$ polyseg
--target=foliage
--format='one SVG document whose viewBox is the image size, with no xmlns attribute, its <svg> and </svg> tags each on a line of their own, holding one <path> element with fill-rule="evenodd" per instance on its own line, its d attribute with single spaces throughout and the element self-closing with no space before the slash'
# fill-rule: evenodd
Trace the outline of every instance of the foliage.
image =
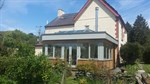
<svg viewBox="0 0 150 84">
<path fill-rule="evenodd" d="M 79 82 L 71 77 L 68 77 L 66 81 L 66 84 L 79 84 Z"/>
<path fill-rule="evenodd" d="M 18 49 L 16 54 L 18 55 L 16 56 L 22 56 L 22 57 L 34 55 L 35 51 L 34 46 L 29 45 L 25 44 L 20 44 L 17 49 Z"/>
<path fill-rule="evenodd" d="M 150 75 L 150 64 L 143 64 L 143 66 L 142 64 L 143 68 L 146 72 L 147 73 L 149 73 Z"/>
<path fill-rule="evenodd" d="M 128 41 L 133 42 L 137 42 L 142 45 L 143 45 L 147 42 L 148 38 L 147 34 L 148 34 L 149 29 L 147 21 L 146 21 L 142 15 L 138 15 L 137 18 L 134 23 L 133 26 L 132 30 L 130 32 L 129 36 L 130 40 Z"/>
<path fill-rule="evenodd" d="M 78 73 L 76 73 L 77 78 L 81 79 L 78 81 L 80 82 L 84 80 L 84 82 L 87 82 L 87 84 L 104 84 L 109 81 L 109 80 L 106 79 L 111 79 L 110 76 L 110 71 L 104 66 L 101 67 L 96 65 L 94 62 L 94 61 L 89 62 L 91 63 L 85 64 L 81 64 L 77 66 L 78 70 Z M 108 80 L 107 81 L 102 81 L 104 80 Z"/>
<path fill-rule="evenodd" d="M 14 81 L 9 79 L 8 78 L 4 76 L 0 76 L 0 84 L 16 84 L 18 83 Z"/>
<path fill-rule="evenodd" d="M 1 65 L 0 70 L 0 75 L 4 75 L 6 71 L 8 68 L 9 66 L 10 68 L 16 59 L 16 57 L 10 56 L 9 57 L 3 56 L 5 57 L 0 57 L 0 67 Z"/>
<path fill-rule="evenodd" d="M 19 53 L 18 54 L 23 56 L 27 56 L 31 54 L 33 55 L 34 51 L 34 46 L 36 42 L 36 38 L 37 38 L 35 35 L 31 34 L 27 34 L 22 32 L 18 30 L 14 30 L 16 31 L 10 31 L 0 32 L 0 40 L 1 38 L 0 43 L 0 56 L 11 56 L 15 54 L 16 54 L 17 50 L 19 50 Z M 29 52 L 31 53 L 28 53 Z"/>
<path fill-rule="evenodd" d="M 129 64 L 133 64 L 137 61 L 140 60 L 138 61 L 142 61 L 143 50 L 144 50 L 142 46 L 140 44 L 136 43 L 128 43 L 124 45 L 123 45 L 120 50 L 121 57 L 122 57 L 125 62 L 125 63 Z"/>
<path fill-rule="evenodd" d="M 132 25 L 131 24 L 127 22 L 125 25 L 127 29 L 128 33 L 127 31 L 128 36 L 128 40 L 130 43 L 131 39 L 130 37 L 132 36 L 132 33 L 130 33 L 132 29 Z"/>
<path fill-rule="evenodd" d="M 77 67 L 78 70 L 83 70 L 81 71 L 89 72 L 95 74 L 102 74 L 106 72 L 107 71 L 107 67 L 105 66 L 103 66 L 99 65 L 101 66 L 96 65 L 94 60 L 91 60 L 89 63 L 85 64 L 79 64 Z"/>
<path fill-rule="evenodd" d="M 136 71 L 137 71 L 141 68 L 137 65 L 139 64 L 136 64 L 132 65 L 127 65 L 125 66 L 125 70 L 126 70 L 128 75 L 134 75 Z"/>
<path fill-rule="evenodd" d="M 146 47 L 143 55 L 143 59 L 144 63 L 149 64 L 150 64 L 150 46 Z"/>
<path fill-rule="evenodd" d="M 133 26 L 129 23 L 127 21 L 126 26 L 126 27 L 128 30 L 128 42 L 126 46 L 123 46 L 122 50 L 121 48 L 121 53 L 123 56 L 123 60 L 124 58 L 126 62 L 131 60 L 132 62 L 133 60 L 133 64 L 138 58 L 139 60 L 139 55 L 140 57 L 140 61 L 147 61 L 147 63 L 149 58 L 150 58 L 148 55 L 149 50 L 148 50 L 147 46 L 149 46 L 150 44 L 150 30 L 148 24 L 146 20 L 142 15 L 138 15 L 137 18 L 134 23 Z M 130 46 L 131 42 L 132 44 L 136 43 L 141 44 L 139 45 L 143 46 L 144 49 L 141 49 L 144 51 L 145 48 L 145 52 L 143 55 L 143 51 L 141 54 L 140 51 L 142 50 L 138 49 L 140 50 L 133 49 L 133 46 Z M 140 52 L 137 52 L 138 51 Z"/>
<path fill-rule="evenodd" d="M 26 56 L 24 57 L 21 56 L 17 57 L 7 57 L 7 59 L 3 57 L 0 57 L 0 63 L 2 67 L 1 66 L 0 71 L 2 71 L 4 72 L 0 74 L 3 75 L 4 75 L 10 80 L 12 80 L 17 82 L 17 84 L 53 84 L 60 83 L 64 66 L 63 64 L 59 62 L 56 64 L 55 65 L 51 64 L 47 58 L 44 57 L 46 56 L 37 56 L 39 57 L 33 56 Z"/>
</svg>

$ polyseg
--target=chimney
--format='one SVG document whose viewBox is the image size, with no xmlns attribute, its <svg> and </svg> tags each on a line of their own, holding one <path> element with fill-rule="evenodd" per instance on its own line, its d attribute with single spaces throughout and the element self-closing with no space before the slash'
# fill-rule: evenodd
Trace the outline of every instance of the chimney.
<svg viewBox="0 0 150 84">
<path fill-rule="evenodd" d="M 62 16 L 62 15 L 66 13 L 61 9 L 58 9 L 58 17 Z"/>
<path fill-rule="evenodd" d="M 98 20 L 99 14 L 98 16 L 99 10 L 99 8 L 97 6 L 95 9 L 95 31 L 98 32 Z"/>
</svg>

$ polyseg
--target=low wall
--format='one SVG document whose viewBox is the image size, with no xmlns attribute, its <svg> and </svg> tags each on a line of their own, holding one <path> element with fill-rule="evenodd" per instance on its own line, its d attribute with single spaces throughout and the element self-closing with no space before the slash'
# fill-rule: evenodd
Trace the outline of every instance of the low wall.
<svg viewBox="0 0 150 84">
<path fill-rule="evenodd" d="M 97 67 L 102 68 L 104 67 L 109 69 L 113 69 L 114 67 L 114 65 L 113 60 L 78 60 L 78 64 L 76 65 L 81 65 L 94 63 Z"/>
</svg>

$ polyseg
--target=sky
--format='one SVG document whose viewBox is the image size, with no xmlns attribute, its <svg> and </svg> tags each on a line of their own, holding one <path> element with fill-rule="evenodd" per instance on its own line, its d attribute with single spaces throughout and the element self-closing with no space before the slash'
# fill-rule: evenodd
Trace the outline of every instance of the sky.
<svg viewBox="0 0 150 84">
<path fill-rule="evenodd" d="M 66 12 L 64 13 L 75 13 L 79 11 L 83 6 L 86 2 L 88 0 L 5 0 L 3 7 L 0 11 L 0 31 L 5 31 L 18 29 L 26 33 L 32 33 L 37 34 L 39 29 L 39 26 L 42 26 L 42 31 L 44 31 L 44 27 L 48 21 L 49 22 L 52 21 L 57 15 L 57 11 L 58 9 L 62 9 Z M 150 26 L 150 0 L 106 0 L 109 4 L 115 8 L 123 18 L 125 22 L 129 21 L 132 25 L 133 24 L 137 16 L 138 15 L 142 14 L 149 24 Z M 0 4 L 1 6 L 1 1 Z"/>
</svg>

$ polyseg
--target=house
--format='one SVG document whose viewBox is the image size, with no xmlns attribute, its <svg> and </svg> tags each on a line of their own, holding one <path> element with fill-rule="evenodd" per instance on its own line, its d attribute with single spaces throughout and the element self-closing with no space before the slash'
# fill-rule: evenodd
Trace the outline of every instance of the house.
<svg viewBox="0 0 150 84">
<path fill-rule="evenodd" d="M 45 32 L 42 36 L 42 44 L 38 44 L 37 43 L 35 51 L 37 56 L 39 53 L 42 53 L 49 57 L 50 60 L 54 60 L 57 58 L 59 58 L 63 60 L 66 59 L 67 61 L 71 66 L 72 67 L 76 67 L 77 65 L 84 64 L 88 64 L 91 60 L 100 67 L 105 66 L 111 69 L 116 67 L 118 63 L 120 47 L 126 43 L 127 41 L 127 30 L 126 30 L 124 22 L 122 18 L 117 11 L 104 0 L 87 0 L 87 2 L 86 3 L 78 13 L 74 13 L 66 14 L 63 10 L 59 9 L 57 17 L 45 26 Z"/>
</svg>

